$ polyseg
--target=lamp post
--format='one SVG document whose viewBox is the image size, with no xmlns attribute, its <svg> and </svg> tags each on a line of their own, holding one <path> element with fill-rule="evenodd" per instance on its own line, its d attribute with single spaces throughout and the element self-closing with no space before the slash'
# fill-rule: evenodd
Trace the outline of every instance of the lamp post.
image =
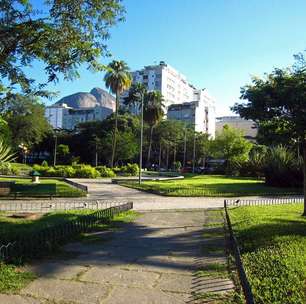
<svg viewBox="0 0 306 304">
<path fill-rule="evenodd" d="M 54 145 L 54 154 L 53 165 L 55 168 L 56 164 L 56 160 L 57 148 L 57 136 L 55 132 L 54 136 L 55 140 Z"/>
<path fill-rule="evenodd" d="M 139 184 L 141 184 L 142 176 L 142 162 L 143 144 L 143 117 L 144 99 L 144 93 L 143 91 L 140 95 L 141 99 L 141 124 L 140 141 L 140 149 L 139 166 Z"/>
<path fill-rule="evenodd" d="M 195 154 L 196 150 L 195 152 L 196 144 L 196 132 L 194 131 L 193 146 L 193 160 L 192 173 L 195 173 Z"/>
</svg>

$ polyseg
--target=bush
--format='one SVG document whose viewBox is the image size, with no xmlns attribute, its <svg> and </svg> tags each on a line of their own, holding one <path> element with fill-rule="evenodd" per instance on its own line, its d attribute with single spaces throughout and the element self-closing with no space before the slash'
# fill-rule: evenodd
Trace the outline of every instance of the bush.
<svg viewBox="0 0 306 304">
<path fill-rule="evenodd" d="M 45 160 L 44 160 L 41 165 L 41 166 L 46 167 L 48 167 L 48 162 Z"/>
<path fill-rule="evenodd" d="M 94 168 L 89 165 L 80 165 L 82 166 L 78 166 L 75 170 L 75 177 L 84 178 L 95 178 L 100 177 L 100 173 Z"/>
<path fill-rule="evenodd" d="M 4 162 L 5 163 L 0 163 L 0 174 L 5 175 L 10 175 L 12 174 L 11 170 L 11 166 L 10 163 Z"/>
<path fill-rule="evenodd" d="M 135 164 L 131 164 L 127 163 L 129 164 L 119 167 L 117 167 L 113 168 L 113 171 L 117 174 L 123 175 L 126 176 L 135 176 L 137 175 L 139 171 L 139 167 L 138 165 L 134 163 Z"/>
<path fill-rule="evenodd" d="M 125 173 L 130 176 L 136 176 L 139 172 L 139 166 L 136 164 L 135 163 L 133 164 L 128 163 L 125 167 Z"/>
<path fill-rule="evenodd" d="M 50 176 L 47 173 L 50 168 L 50 167 L 40 165 L 36 164 L 34 165 L 33 166 L 33 170 L 38 172 L 42 175 L 40 176 Z"/>
<path fill-rule="evenodd" d="M 109 177 L 111 178 L 116 176 L 116 175 L 112 169 L 105 166 L 99 166 L 97 167 L 96 168 L 96 169 L 100 174 L 101 177 Z"/>
<path fill-rule="evenodd" d="M 303 174 L 302 165 L 303 163 L 302 158 L 297 159 L 294 153 L 287 148 L 280 145 L 275 147 L 270 148 L 267 154 L 265 162 L 264 171 L 266 184 L 270 186 L 283 187 L 302 187 L 303 183 Z"/>
</svg>

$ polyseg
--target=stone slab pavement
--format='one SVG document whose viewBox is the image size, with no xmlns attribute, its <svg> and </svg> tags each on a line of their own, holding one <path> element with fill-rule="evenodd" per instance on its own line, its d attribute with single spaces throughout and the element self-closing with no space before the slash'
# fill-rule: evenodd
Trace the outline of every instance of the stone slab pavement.
<svg viewBox="0 0 306 304">
<path fill-rule="evenodd" d="M 95 241 L 86 241 L 71 243 L 64 247 L 67 254 L 61 257 L 41 261 L 29 266 L 39 277 L 22 290 L 19 295 L 0 295 L 0 303 L 9 304 L 137 304 L 219 303 L 218 302 L 198 299 L 198 295 L 210 293 L 225 294 L 232 291 L 234 286 L 231 280 L 227 278 L 198 276 L 198 271 L 207 265 L 218 263 L 226 263 L 226 256 L 224 252 L 225 241 L 223 237 L 216 239 L 203 237 L 203 233 L 209 228 L 202 225 L 207 222 L 206 211 L 169 211 L 147 212 L 141 213 L 134 222 L 122 224 L 113 231 L 95 232 Z M 206 250 L 210 242 L 214 247 L 213 253 Z M 220 250 L 216 251 L 216 245 Z"/>
</svg>

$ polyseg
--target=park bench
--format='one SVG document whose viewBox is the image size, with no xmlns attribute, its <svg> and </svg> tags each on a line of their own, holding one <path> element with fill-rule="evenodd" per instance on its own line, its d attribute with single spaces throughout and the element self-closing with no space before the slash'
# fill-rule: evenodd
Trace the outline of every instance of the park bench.
<svg viewBox="0 0 306 304">
<path fill-rule="evenodd" d="M 23 197 L 48 197 L 52 200 L 52 197 L 56 195 L 56 184 L 20 184 L 16 183 L 11 186 L 11 190 L 10 195 L 14 196 L 15 200 L 18 196 Z"/>
</svg>

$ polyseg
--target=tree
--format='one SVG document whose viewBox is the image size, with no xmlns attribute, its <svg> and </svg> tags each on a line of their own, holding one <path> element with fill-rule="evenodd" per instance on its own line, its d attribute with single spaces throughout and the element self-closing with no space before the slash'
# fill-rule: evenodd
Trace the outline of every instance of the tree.
<svg viewBox="0 0 306 304">
<path fill-rule="evenodd" d="M 124 104 L 130 109 L 128 110 L 132 110 L 131 112 L 136 111 L 134 112 L 139 113 L 140 111 L 142 98 L 145 98 L 147 91 L 146 86 L 141 83 L 135 83 L 133 84 L 132 84 L 129 90 L 127 97 L 124 98 Z"/>
<path fill-rule="evenodd" d="M 220 133 L 217 133 L 215 139 L 211 143 L 211 151 L 213 156 L 217 158 L 221 158 L 225 160 L 227 165 L 227 172 L 230 172 L 232 165 L 236 162 L 242 162 L 247 160 L 250 151 L 252 147 L 252 143 L 245 139 L 241 130 L 233 128 L 227 125 L 225 125 Z"/>
<path fill-rule="evenodd" d="M 180 159 L 178 156 L 180 152 L 180 147 L 184 137 L 184 123 L 180 121 L 176 120 L 162 120 L 156 127 L 154 138 L 155 145 L 158 150 L 159 148 L 159 162 L 161 166 L 162 160 L 162 154 L 166 154 L 166 167 L 169 168 L 169 161 L 171 149 L 173 153 L 172 162 L 173 163 Z M 162 153 L 164 150 L 166 153 Z"/>
<path fill-rule="evenodd" d="M 118 115 L 119 107 L 120 95 L 131 86 L 132 78 L 127 65 L 124 61 L 112 61 L 108 66 L 108 71 L 105 76 L 104 79 L 106 87 L 110 89 L 112 93 L 116 95 L 116 99 L 115 122 L 113 135 L 112 150 L 111 167 L 113 167 L 115 158 L 117 138 L 118 126 Z"/>
<path fill-rule="evenodd" d="M 12 146 L 16 149 L 21 143 L 29 148 L 41 141 L 51 129 L 49 124 L 44 115 L 45 111 L 43 106 L 36 97 L 27 97 L 20 95 L 14 95 L 9 103 L 3 112 L 3 116 L 7 122 L 9 129 L 10 129 Z"/>
<path fill-rule="evenodd" d="M 149 140 L 149 144 L 147 160 L 147 166 L 149 166 L 150 162 L 151 153 L 152 141 L 154 127 L 161 121 L 164 115 L 163 106 L 163 98 L 162 94 L 158 91 L 150 91 L 152 92 L 148 92 L 145 96 L 144 105 L 144 121 L 149 125 L 150 129 Z"/>
<path fill-rule="evenodd" d="M 303 144 L 304 163 L 303 167 L 304 175 L 304 211 L 303 215 L 306 216 L 306 128 L 306 70 L 304 66 L 287 69 L 275 69 L 272 73 L 267 75 L 264 79 L 256 78 L 252 78 L 252 83 L 246 86 L 241 89 L 241 99 L 247 102 L 235 104 L 232 109 L 234 112 L 239 113 L 241 117 L 259 122 L 266 122 L 272 119 L 279 119 L 289 124 L 291 129 L 291 136 L 294 138 L 299 138 Z"/>
<path fill-rule="evenodd" d="M 49 95 L 44 89 L 46 82 L 58 80 L 58 75 L 62 74 L 65 79 L 72 79 L 79 76 L 77 69 L 82 64 L 86 64 L 91 70 L 100 70 L 104 67 L 98 62 L 99 57 L 108 55 L 107 47 L 104 41 L 110 37 L 109 31 L 110 27 L 123 20 L 124 10 L 119 0 L 61 0 L 47 0 L 42 7 L 40 1 L 20 0 L 1 0 L 0 5 L 0 72 L 1 76 L 0 83 L 0 96 L 4 100 L 9 100 L 14 92 L 33 93 L 43 96 Z M 38 84 L 30 76 L 32 71 L 24 69 L 34 61 L 38 61 L 43 63 L 47 79 Z"/>
</svg>

